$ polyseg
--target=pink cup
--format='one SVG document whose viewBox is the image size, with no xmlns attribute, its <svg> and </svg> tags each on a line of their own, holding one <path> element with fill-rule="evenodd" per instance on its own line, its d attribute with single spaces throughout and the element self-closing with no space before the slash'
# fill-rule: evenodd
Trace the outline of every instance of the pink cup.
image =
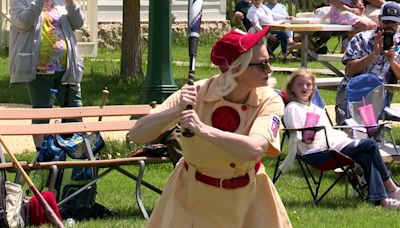
<svg viewBox="0 0 400 228">
<path fill-rule="evenodd" d="M 312 127 L 317 125 L 320 117 L 319 115 L 313 112 L 307 112 L 306 117 L 306 119 L 304 127 Z M 316 132 L 312 130 L 304 130 L 302 133 L 302 141 L 306 143 L 310 144 L 313 142 Z"/>
<path fill-rule="evenodd" d="M 360 114 L 362 120 L 364 124 L 365 125 L 369 126 L 372 125 L 376 125 L 377 123 L 374 113 L 372 104 L 367 104 L 369 105 L 362 106 L 358 108 L 358 110 Z"/>
</svg>

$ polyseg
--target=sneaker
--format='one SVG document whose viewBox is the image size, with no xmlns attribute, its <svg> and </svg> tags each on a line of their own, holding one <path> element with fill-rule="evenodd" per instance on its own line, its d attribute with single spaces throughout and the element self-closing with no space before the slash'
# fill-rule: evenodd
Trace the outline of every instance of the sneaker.
<svg viewBox="0 0 400 228">
<path fill-rule="evenodd" d="M 400 209 L 400 201 L 397 200 L 392 198 L 387 198 L 382 206 L 385 208 L 392 209 Z"/>
<path fill-rule="evenodd" d="M 400 189 L 398 186 L 395 191 L 388 193 L 389 197 L 397 200 L 400 200 Z"/>
</svg>

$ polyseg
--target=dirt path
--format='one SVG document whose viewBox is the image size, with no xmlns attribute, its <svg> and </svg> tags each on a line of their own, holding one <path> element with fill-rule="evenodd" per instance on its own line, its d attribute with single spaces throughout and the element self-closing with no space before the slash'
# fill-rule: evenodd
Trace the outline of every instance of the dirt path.
<svg viewBox="0 0 400 228">
<path fill-rule="evenodd" d="M 3 136 L 4 141 L 12 152 L 16 154 L 22 153 L 25 151 L 34 151 L 35 149 L 34 143 L 32 137 L 33 136 Z M 124 141 L 127 131 L 121 131 L 119 132 L 105 132 L 101 134 L 105 140 L 117 140 Z M 0 124 L 11 125 L 24 124 L 30 123 L 30 120 L 0 120 Z M 30 107 L 29 105 L 13 104 L 0 104 L 0 109 L 12 108 L 16 108 L 25 109 Z M 129 120 L 128 116 L 124 117 L 103 117 L 103 121 L 118 119 L 123 120 Z M 84 121 L 96 121 L 96 118 L 85 118 Z"/>
</svg>

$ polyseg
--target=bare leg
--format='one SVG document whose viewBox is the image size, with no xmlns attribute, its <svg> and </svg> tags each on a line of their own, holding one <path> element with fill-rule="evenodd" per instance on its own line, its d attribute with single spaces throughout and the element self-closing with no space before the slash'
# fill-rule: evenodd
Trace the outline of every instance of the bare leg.
<svg viewBox="0 0 400 228">
<path fill-rule="evenodd" d="M 394 191 L 398 188 L 394 182 L 390 177 L 388 180 L 384 181 L 384 185 L 387 192 L 389 192 L 389 193 Z"/>
</svg>

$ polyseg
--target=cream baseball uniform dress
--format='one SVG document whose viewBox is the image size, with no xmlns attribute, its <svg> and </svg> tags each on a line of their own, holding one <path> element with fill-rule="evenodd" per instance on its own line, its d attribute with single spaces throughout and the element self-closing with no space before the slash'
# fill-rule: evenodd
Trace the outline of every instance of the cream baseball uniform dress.
<svg viewBox="0 0 400 228">
<path fill-rule="evenodd" d="M 269 227 L 292 227 L 284 206 L 273 184 L 267 175 L 262 164 L 255 174 L 255 166 L 257 161 L 245 161 L 233 156 L 219 147 L 196 136 L 189 138 L 181 137 L 183 157 L 178 163 L 174 171 L 171 175 L 155 208 L 148 223 L 148 227 L 162 228 L 169 227 L 194 227 L 205 228 L 216 227 L 221 228 L 225 227 L 229 228 L 240 227 L 246 228 Z M 283 113 L 284 105 L 281 98 L 269 87 L 259 87 L 252 92 L 245 104 L 239 104 L 228 102 L 216 93 L 217 89 L 217 76 L 210 79 L 199 81 L 194 84 L 202 86 L 198 92 L 195 109 L 199 117 L 205 124 L 244 135 L 257 134 L 266 138 L 270 145 L 266 155 L 275 156 L 279 154 L 279 133 L 280 119 Z M 226 189 L 203 183 L 197 180 L 195 176 L 196 171 L 211 177 L 227 179 L 244 175 L 248 173 L 250 181 L 246 186 L 233 189 Z M 179 104 L 180 90 L 172 95 L 161 105 L 151 112 L 158 112 Z M 159 129 L 161 133 L 176 124 L 180 119 L 176 119 L 163 129 Z"/>
</svg>

